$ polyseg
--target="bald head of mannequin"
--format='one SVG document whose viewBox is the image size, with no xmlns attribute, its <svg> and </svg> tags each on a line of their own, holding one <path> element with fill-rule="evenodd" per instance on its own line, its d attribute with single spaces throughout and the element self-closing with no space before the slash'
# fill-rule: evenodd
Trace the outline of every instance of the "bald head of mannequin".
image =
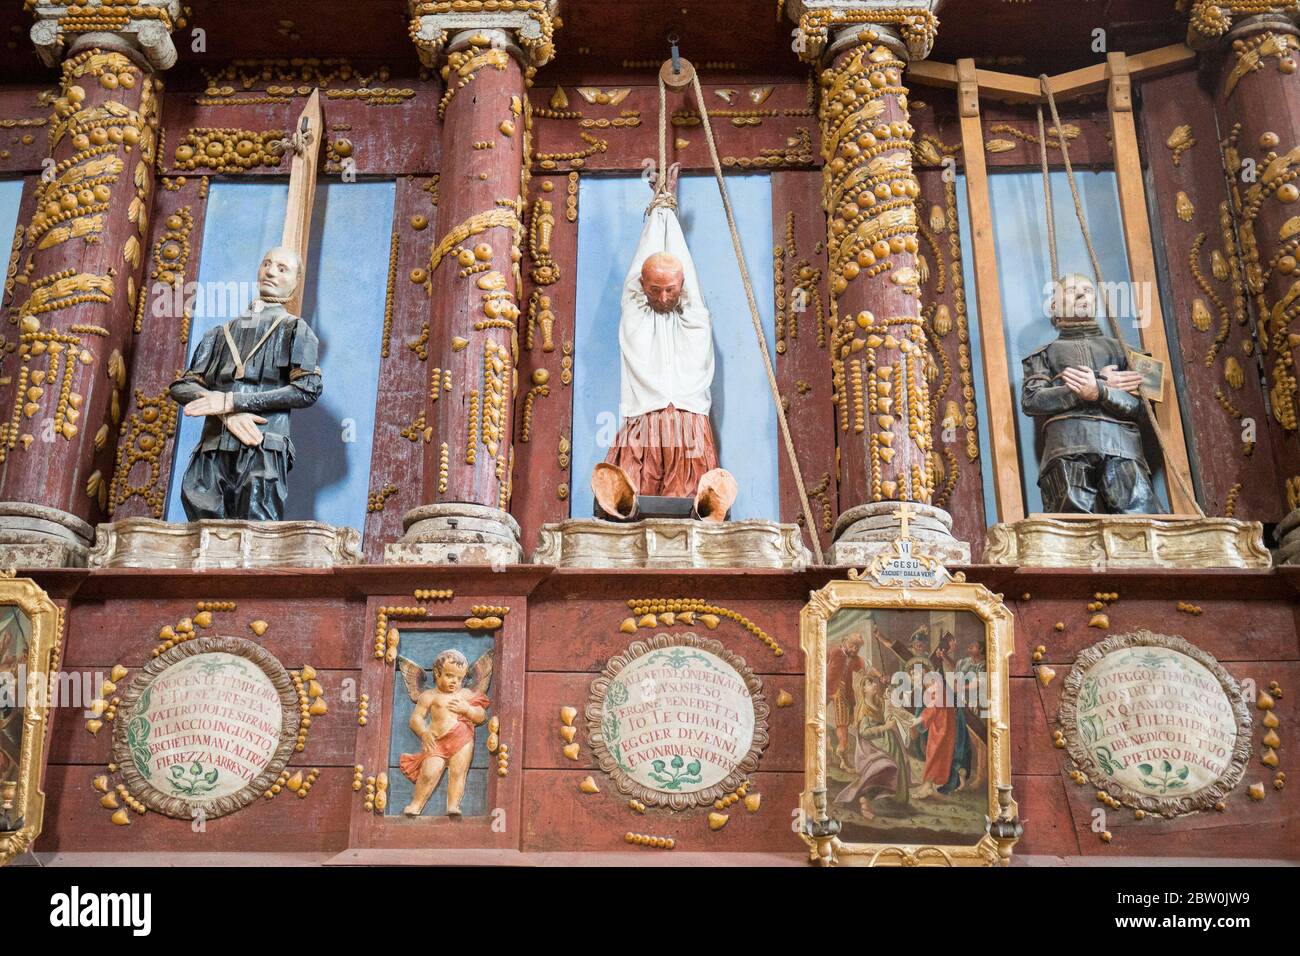
<svg viewBox="0 0 1300 956">
<path fill-rule="evenodd" d="M 654 253 L 646 259 L 641 270 L 641 286 L 651 308 L 658 312 L 671 312 L 678 308 L 684 282 L 684 270 L 680 261 L 669 253 Z"/>
</svg>

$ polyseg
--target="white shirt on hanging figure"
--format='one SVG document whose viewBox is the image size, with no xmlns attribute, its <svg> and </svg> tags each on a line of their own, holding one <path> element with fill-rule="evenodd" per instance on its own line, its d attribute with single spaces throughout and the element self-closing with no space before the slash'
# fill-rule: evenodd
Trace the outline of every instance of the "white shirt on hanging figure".
<svg viewBox="0 0 1300 956">
<path fill-rule="evenodd" d="M 592 486 L 598 506 L 612 519 L 625 521 L 637 518 L 637 495 L 694 498 L 694 514 L 703 520 L 723 521 L 739 490 L 733 475 L 720 467 L 709 415 L 714 364 L 711 319 L 700 289 L 698 276 L 675 212 L 676 165 L 657 189 L 623 287 L 619 331 L 621 359 L 620 430 L 606 457 L 593 471 Z"/>
</svg>

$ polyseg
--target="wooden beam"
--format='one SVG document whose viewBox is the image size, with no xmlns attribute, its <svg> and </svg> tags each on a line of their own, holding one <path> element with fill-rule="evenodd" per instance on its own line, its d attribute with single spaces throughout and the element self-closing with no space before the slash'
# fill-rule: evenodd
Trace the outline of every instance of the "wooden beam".
<svg viewBox="0 0 1300 956">
<path fill-rule="evenodd" d="M 1132 297 L 1137 301 L 1150 301 L 1150 307 L 1139 323 L 1141 341 L 1144 349 L 1164 364 L 1167 375 L 1172 375 L 1172 365 L 1160 300 L 1157 271 L 1153 251 L 1149 216 L 1132 107 L 1130 74 L 1124 53 L 1111 53 L 1107 59 L 1108 107 L 1125 243 L 1133 288 L 1142 292 Z M 1190 468 L 1177 391 L 1167 387 L 1165 401 L 1155 404 L 1155 417 L 1164 437 L 1166 480 L 1173 514 L 1199 514 L 1195 500 L 1183 489 L 1192 487 Z"/>
<path fill-rule="evenodd" d="M 1129 72 L 1131 77 L 1151 78 L 1195 64 L 1198 54 L 1181 42 L 1135 54 L 1128 57 Z"/>
<path fill-rule="evenodd" d="M 987 70 L 977 70 L 976 75 L 981 95 L 1013 102 L 1036 102 L 1041 98 L 1038 78 Z M 1183 43 L 1153 49 L 1128 57 L 1129 74 L 1132 78 L 1157 76 L 1194 64 L 1197 54 Z M 1059 99 L 1068 99 L 1104 91 L 1107 83 L 1106 63 L 1098 64 L 1049 77 L 1052 93 Z M 956 89 L 958 84 L 956 66 L 926 60 L 909 65 L 907 72 L 912 83 L 946 89 Z"/>
<path fill-rule="evenodd" d="M 289 188 L 281 245 L 296 251 L 303 267 L 297 290 L 285 308 L 292 314 L 300 316 L 305 288 L 306 267 L 320 148 L 324 136 L 323 119 L 318 90 L 314 90 L 289 135 L 293 138 L 295 130 L 305 134 L 308 141 L 304 150 L 292 153 Z"/>
<path fill-rule="evenodd" d="M 1048 81 L 1053 94 L 1058 99 L 1078 96 L 1103 91 L 1106 83 L 1106 63 L 1100 63 L 1081 69 L 1067 72 L 1050 77 Z"/>
<path fill-rule="evenodd" d="M 982 349 L 985 407 L 982 411 L 988 426 L 998 521 L 1006 523 L 1023 520 L 1025 513 L 1015 428 L 1016 416 L 1012 403 L 1006 341 L 1003 318 L 979 105 L 980 87 L 973 59 L 962 59 L 957 62 L 959 112 L 975 280 L 975 292 Z"/>
<path fill-rule="evenodd" d="M 1034 101 L 1040 96 L 1038 79 L 1018 75 L 984 70 L 976 70 L 981 94 L 1011 100 Z M 956 89 L 958 85 L 957 66 L 926 60 L 909 64 L 907 71 L 910 86 L 916 84 L 945 89 Z"/>
</svg>

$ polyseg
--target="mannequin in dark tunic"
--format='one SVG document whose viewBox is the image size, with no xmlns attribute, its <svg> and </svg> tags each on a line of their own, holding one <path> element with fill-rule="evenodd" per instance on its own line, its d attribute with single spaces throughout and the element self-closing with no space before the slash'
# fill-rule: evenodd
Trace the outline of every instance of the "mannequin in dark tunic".
<svg viewBox="0 0 1300 956">
<path fill-rule="evenodd" d="M 259 295 L 243 315 L 211 330 L 201 339 L 187 371 L 171 386 L 170 393 L 190 417 L 204 416 L 203 431 L 182 481 L 182 503 L 189 520 L 220 518 L 277 521 L 283 518 L 287 492 L 287 476 L 296 454 L 290 436 L 290 410 L 312 406 L 321 394 L 322 384 L 318 362 L 318 339 L 304 320 L 287 312 L 275 299 L 286 299 L 294 292 L 301 270 L 291 250 L 272 249 L 259 269 Z M 292 270 L 291 280 L 266 273 L 284 270 L 285 259 Z"/>
<path fill-rule="evenodd" d="M 1143 415 L 1139 390 L 1142 375 L 1128 370 L 1126 350 L 1121 342 L 1103 334 L 1095 319 L 1096 289 L 1086 277 L 1071 274 L 1059 280 L 1053 311 L 1059 338 L 1023 359 L 1022 411 L 1044 421 L 1039 481 L 1044 510 L 1049 513 L 1144 514 L 1156 512 L 1157 505 L 1138 425 Z"/>
</svg>

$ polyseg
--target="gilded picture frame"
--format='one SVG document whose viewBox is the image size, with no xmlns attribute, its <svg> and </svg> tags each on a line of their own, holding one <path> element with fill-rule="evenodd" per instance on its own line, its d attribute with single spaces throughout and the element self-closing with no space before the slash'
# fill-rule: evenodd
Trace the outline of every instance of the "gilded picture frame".
<svg viewBox="0 0 1300 956">
<path fill-rule="evenodd" d="M 0 793 L 0 804 L 12 804 L 11 808 L 0 812 L 0 867 L 28 850 L 42 830 L 46 797 L 40 787 L 43 759 L 51 712 L 52 669 L 59 640 L 59 608 L 33 580 L 22 578 L 0 578 L 0 609 L 15 609 L 28 625 L 24 652 L 14 656 L 10 663 L 0 659 L 9 686 L 24 706 L 10 708 L 21 713 L 21 745 L 16 774 L 12 779 L 0 780 L 0 784 L 15 783 L 12 794 Z M 11 821 L 17 824 L 13 829 L 4 829 Z"/>
<path fill-rule="evenodd" d="M 980 584 L 966 582 L 961 574 L 950 578 L 941 568 L 929 583 L 916 587 L 887 586 L 855 572 L 812 593 L 800 616 L 801 645 L 805 656 L 805 788 L 801 795 L 802 837 L 809 848 L 809 861 L 822 865 L 891 866 L 983 866 L 1006 865 L 1021 831 L 1017 806 L 1011 794 L 1009 663 L 1014 646 L 1012 613 L 998 596 Z M 870 611 L 970 612 L 983 624 L 988 693 L 985 706 L 987 737 L 987 795 L 984 834 L 967 845 L 881 842 L 861 843 L 840 839 L 840 823 L 831 816 L 828 801 L 828 625 L 838 612 L 855 609 Z"/>
</svg>

